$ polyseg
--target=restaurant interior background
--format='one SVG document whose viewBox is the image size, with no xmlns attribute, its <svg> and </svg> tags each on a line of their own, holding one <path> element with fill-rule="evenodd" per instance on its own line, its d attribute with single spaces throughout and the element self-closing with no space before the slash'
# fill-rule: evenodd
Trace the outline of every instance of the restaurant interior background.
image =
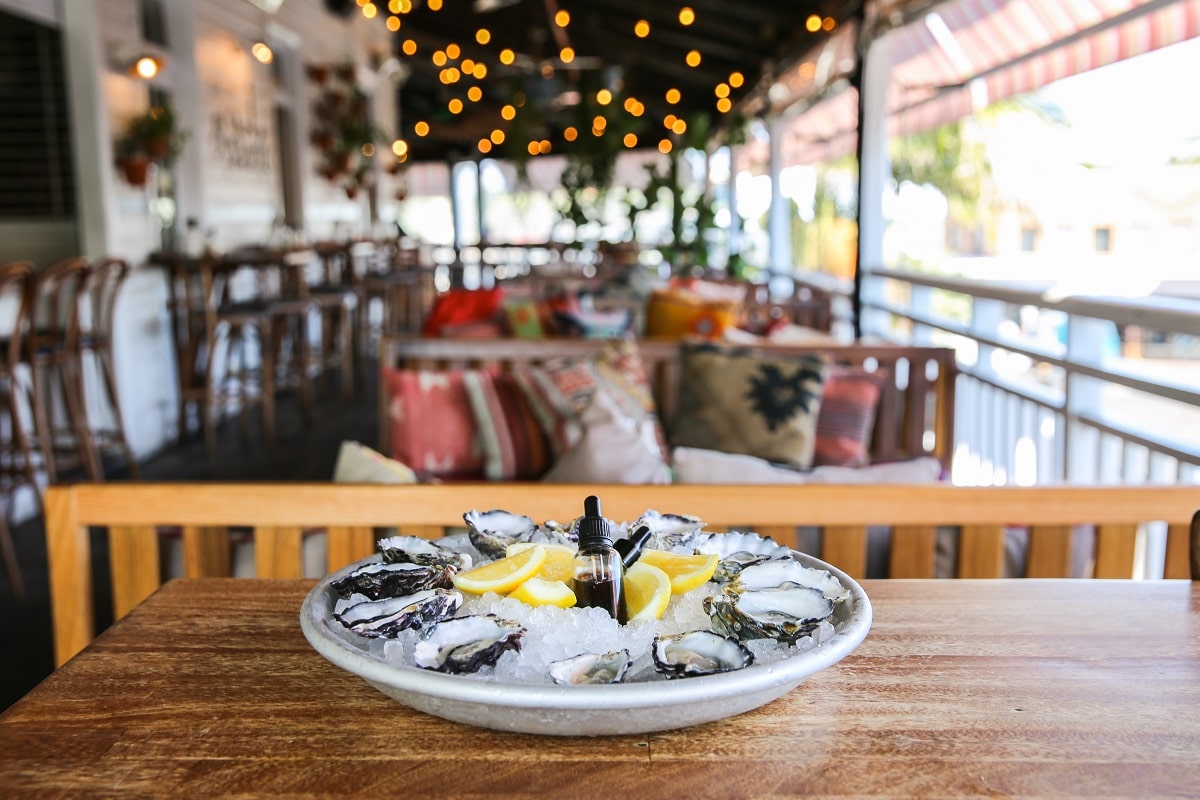
<svg viewBox="0 0 1200 800">
<path fill-rule="evenodd" d="M 181 244 L 190 219 L 213 248 L 403 231 L 432 245 L 507 242 L 638 240 L 645 265 L 672 254 L 672 217 L 664 204 L 633 215 L 650 173 L 679 156 L 684 234 L 698 242 L 708 264 L 759 280 L 800 273 L 845 291 L 857 264 L 939 276 L 1047 280 L 1058 292 L 1196 295 L 1200 231 L 1200 112 L 1179 93 L 1179 80 L 1200 67 L 1200 5 L 1194 0 L 966 3 L 948 2 L 816 3 L 803 21 L 757 4 L 745 10 L 745 30 L 788 28 L 793 58 L 769 63 L 769 76 L 722 81 L 705 103 L 714 122 L 708 142 L 672 117 L 643 124 L 641 138 L 620 144 L 612 191 L 595 196 L 588 223 L 576 227 L 561 216 L 565 141 L 548 142 L 529 158 L 513 131 L 503 160 L 495 129 L 476 129 L 465 75 L 430 95 L 431 76 L 446 77 L 449 66 L 429 67 L 448 43 L 421 30 L 422 15 L 474 30 L 488 2 L 389 3 L 255 0 L 0 0 L 7 96 L 25 98 L 23 125 L 7 125 L 0 227 L 0 260 L 23 258 L 42 265 L 69 254 L 119 255 L 137 266 L 123 292 L 114 345 L 131 446 L 143 458 L 174 441 L 179 420 L 164 271 L 146 262 L 152 252 Z M 346 65 L 346 78 L 361 90 L 379 141 L 354 177 L 322 175 L 313 67 Z M 1158 423 L 1185 453 L 1200 453 L 1200 414 L 1184 398 L 1200 384 L 1195 330 L 1148 335 L 1139 365 L 1183 388 L 1162 404 L 1122 410 Z M 151 167 L 146 185 L 132 185 L 113 147 L 130 117 L 168 100 L 186 137 L 173 164 Z M 1032 346 L 1066 346 L 1063 314 L 1017 303 L 990 333 Z M 571 67 L 562 57 L 536 61 L 521 53 L 506 71 L 499 42 L 464 42 L 459 69 L 468 50 L 493 71 L 485 104 L 516 69 L 525 87 Z M 991 368 L 1036 382 L 1063 382 L 1018 352 L 993 353 Z M 687 30 L 674 5 L 653 11 L 660 49 Z M 583 42 L 589 19 L 579 4 L 576 21 L 564 30 L 546 19 L 539 39 L 558 42 L 563 30 Z M 874 32 L 866 70 L 855 72 L 859 11 Z M 989 348 L 942 329 L 926 336 L 956 344 L 967 363 Z M 1018 464 L 964 481 L 1037 480 Z M 935 288 L 939 313 L 963 319 L 962 298 Z M 861 120 L 862 176 L 856 162 L 859 84 L 875 116 Z M 1131 347 L 1112 324 L 1103 342 L 1123 359 Z M 729 12 L 723 3 L 695 3 L 697 19 Z M 886 316 L 877 331 L 914 329 L 898 315 Z M 712 63 L 752 54 L 723 52 L 711 30 Z M 35 182 L 17 168 L 28 162 L 46 171 L 47 181 Z M 158 62 L 153 76 L 138 75 L 135 65 L 148 54 Z M 579 46 L 577 68 L 606 55 Z M 448 109 L 421 105 L 429 96 L 451 98 Z M 1185 464 L 1175 477 L 1192 481 L 1197 473 Z M 604 71 L 603 80 L 620 85 L 620 72 Z"/>
</svg>

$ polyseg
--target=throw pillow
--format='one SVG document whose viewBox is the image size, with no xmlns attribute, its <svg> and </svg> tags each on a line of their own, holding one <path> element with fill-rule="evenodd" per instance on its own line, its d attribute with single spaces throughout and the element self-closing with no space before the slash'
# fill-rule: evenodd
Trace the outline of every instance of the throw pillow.
<svg viewBox="0 0 1200 800">
<path fill-rule="evenodd" d="M 533 412 L 513 377 L 505 373 L 475 371 L 464 374 L 466 391 L 479 432 L 484 456 L 484 474 L 490 480 L 504 481 L 539 479 L 551 463 L 550 446 Z"/>
<path fill-rule="evenodd" d="M 665 440 L 657 415 L 648 377 L 636 344 L 628 340 L 615 340 L 594 356 L 582 359 L 562 358 L 548 360 L 540 365 L 515 364 L 513 374 L 552 445 L 555 455 L 560 457 L 574 448 L 583 437 L 587 427 L 581 418 L 597 390 L 606 390 L 625 416 L 647 422 L 659 443 L 661 456 L 665 458 L 667 452 Z"/>
<path fill-rule="evenodd" d="M 390 425 L 391 456 L 416 470 L 443 479 L 476 480 L 484 477 L 484 455 L 477 423 L 466 391 L 465 376 L 469 370 L 425 371 L 387 368 L 382 373 L 388 401 L 388 418 Z"/>
<path fill-rule="evenodd" d="M 334 483 L 405 484 L 418 483 L 417 475 L 407 466 L 357 442 L 348 440 L 341 443 L 334 468 L 333 479 Z"/>
<path fill-rule="evenodd" d="M 671 471 L 662 454 L 652 420 L 646 417 L 632 417 L 626 414 L 611 390 L 600 388 L 593 392 L 579 418 L 583 432 L 575 446 L 556 461 L 544 478 L 544 482 L 589 484 L 600 483 L 647 484 L 665 484 L 671 482 Z"/>
<path fill-rule="evenodd" d="M 823 360 L 813 356 L 788 357 L 755 353 L 741 349 L 725 349 L 703 344 L 687 344 L 683 347 L 680 404 L 671 430 L 671 440 L 675 445 L 745 454 L 803 469 L 811 466 L 815 443 L 815 430 L 827 368 Z"/>
<path fill-rule="evenodd" d="M 861 466 L 869 462 L 871 440 L 878 403 L 887 373 L 845 368 L 833 368 L 828 375 L 824 388 L 816 424 L 816 433 L 813 466 Z"/>
</svg>

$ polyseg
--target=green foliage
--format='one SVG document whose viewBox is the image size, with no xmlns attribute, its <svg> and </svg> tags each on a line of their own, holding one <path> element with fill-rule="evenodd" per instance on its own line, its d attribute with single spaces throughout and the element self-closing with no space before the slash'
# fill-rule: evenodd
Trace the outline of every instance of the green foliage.
<svg viewBox="0 0 1200 800">
<path fill-rule="evenodd" d="M 170 166 L 176 160 L 188 138 L 188 132 L 177 130 L 177 120 L 172 106 L 165 102 L 151 108 L 127 121 L 115 144 L 117 159 L 145 158 L 152 162 Z"/>
</svg>

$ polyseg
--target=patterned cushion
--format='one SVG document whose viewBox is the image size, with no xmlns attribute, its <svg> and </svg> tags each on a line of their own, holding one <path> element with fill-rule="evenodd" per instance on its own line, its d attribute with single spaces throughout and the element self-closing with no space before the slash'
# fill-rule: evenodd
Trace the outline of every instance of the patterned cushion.
<svg viewBox="0 0 1200 800">
<path fill-rule="evenodd" d="M 571 450 L 583 439 L 587 427 L 582 417 L 597 390 L 606 390 L 626 418 L 650 426 L 664 458 L 667 452 L 665 439 L 658 418 L 646 371 L 635 342 L 620 340 L 609 343 L 597 356 L 583 359 L 560 358 L 547 361 L 540 365 L 516 364 L 513 373 L 544 431 L 549 438 L 555 454 L 560 457 Z"/>
<path fill-rule="evenodd" d="M 723 349 L 714 345 L 687 344 L 683 346 L 680 406 L 672 427 L 671 438 L 674 445 L 750 455 L 803 469 L 811 466 L 814 451 L 816 419 L 819 412 L 827 368 L 823 360 L 812 356 L 787 357 L 758 354 L 742 349 Z"/>
<path fill-rule="evenodd" d="M 652 419 L 647 417 L 636 419 L 626 416 L 610 389 L 600 388 L 592 394 L 580 417 L 584 432 L 579 442 L 555 462 L 543 480 L 547 482 L 584 484 L 589 483 L 663 484 L 672 482 L 671 468 L 664 459 Z"/>
<path fill-rule="evenodd" d="M 824 389 L 816 425 L 816 436 L 813 466 L 862 466 L 869 462 L 870 442 L 882 387 L 888 376 L 887 371 L 869 372 L 860 369 L 833 368 L 828 376 Z"/>
<path fill-rule="evenodd" d="M 464 378 L 467 393 L 480 435 L 485 460 L 484 473 L 489 480 L 531 480 L 540 478 L 551 464 L 551 452 L 549 443 L 522 392 L 510 374 L 479 371 L 465 373 Z"/>
<path fill-rule="evenodd" d="M 446 479 L 477 480 L 483 478 L 485 462 L 478 426 L 466 391 L 465 376 L 471 371 L 463 370 L 429 371 L 394 369 L 384 369 L 383 374 L 388 400 L 388 418 L 390 422 L 391 456 L 419 472 Z"/>
</svg>

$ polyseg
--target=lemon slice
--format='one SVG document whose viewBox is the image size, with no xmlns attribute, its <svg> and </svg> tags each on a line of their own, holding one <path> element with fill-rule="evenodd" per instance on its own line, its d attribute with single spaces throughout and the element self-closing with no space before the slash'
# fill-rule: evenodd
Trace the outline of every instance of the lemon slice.
<svg viewBox="0 0 1200 800">
<path fill-rule="evenodd" d="M 520 553 L 479 566 L 459 574 L 453 578 L 453 585 L 461 591 L 480 595 L 489 591 L 504 594 L 512 590 L 530 578 L 535 576 L 546 560 L 546 551 L 543 545 L 536 545 Z"/>
<path fill-rule="evenodd" d="M 576 603 L 576 596 L 568 584 L 560 580 L 546 580 L 536 577 L 526 580 L 507 596 L 533 606 L 540 606 L 549 605 L 564 608 L 573 607 Z"/>
<path fill-rule="evenodd" d="M 702 554 L 690 555 L 650 549 L 645 549 L 636 563 L 658 567 L 669 576 L 673 594 L 681 594 L 701 586 L 713 576 L 720 558 L 715 554 Z"/>
<path fill-rule="evenodd" d="M 627 618 L 629 622 L 660 619 L 667 608 L 672 595 L 672 586 L 670 577 L 661 569 L 638 560 L 625 571 L 622 585 L 625 595 Z"/>
<path fill-rule="evenodd" d="M 548 581 L 561 581 L 569 583 L 573 575 L 572 564 L 576 552 L 575 548 L 566 545 L 552 544 L 541 544 L 546 551 L 547 557 L 536 576 Z M 523 542 L 509 544 L 506 550 L 506 556 L 510 557 L 534 547 L 535 543 Z"/>
</svg>

